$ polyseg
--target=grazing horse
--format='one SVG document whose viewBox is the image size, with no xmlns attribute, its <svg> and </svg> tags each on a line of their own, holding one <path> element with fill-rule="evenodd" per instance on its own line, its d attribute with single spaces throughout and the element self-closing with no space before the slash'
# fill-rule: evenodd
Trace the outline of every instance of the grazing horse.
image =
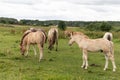
<svg viewBox="0 0 120 80">
<path fill-rule="evenodd" d="M 103 37 L 105 39 L 109 39 L 107 40 L 112 41 L 113 37 L 112 33 L 108 32 L 106 32 Z"/>
<path fill-rule="evenodd" d="M 58 44 L 58 29 L 56 28 L 51 28 L 48 32 L 48 42 L 49 44 L 48 49 L 52 50 L 52 47 L 53 49 L 55 42 L 56 44 L 56 50 L 57 52 Z"/>
<path fill-rule="evenodd" d="M 90 38 L 83 33 L 81 32 L 75 32 L 67 30 L 65 31 L 64 32 L 64 33 L 66 37 L 70 37 L 70 34 L 73 33 L 73 35 L 80 34 L 78 35 L 82 35 L 87 38 Z"/>
<path fill-rule="evenodd" d="M 42 59 L 43 55 L 43 50 L 44 42 L 45 44 L 47 37 L 46 39 L 46 34 L 41 30 L 31 31 L 33 30 L 27 30 L 24 34 L 21 40 L 20 47 L 20 49 L 22 53 L 23 56 L 26 50 L 26 55 L 25 53 L 26 57 L 28 55 L 28 51 L 31 43 L 33 45 L 37 44 L 40 52 L 40 56 L 39 61 Z M 36 55 L 36 51 L 34 47 L 35 56 Z"/>
<path fill-rule="evenodd" d="M 115 71 L 116 67 L 114 60 L 114 52 L 113 45 L 112 41 L 110 41 L 106 39 L 101 38 L 97 39 L 88 39 L 84 37 L 81 35 L 75 35 L 71 34 L 70 38 L 71 36 L 71 38 L 69 42 L 69 45 L 72 45 L 75 41 L 78 45 L 80 49 L 81 48 L 83 52 L 83 63 L 81 67 L 87 69 L 88 65 L 88 59 L 87 61 L 88 56 L 87 58 L 88 52 L 89 51 L 93 52 L 100 51 L 102 50 L 104 53 L 106 61 L 104 69 L 105 71 L 108 67 L 108 59 L 110 59 L 112 63 L 113 67 L 113 71 Z"/>
</svg>

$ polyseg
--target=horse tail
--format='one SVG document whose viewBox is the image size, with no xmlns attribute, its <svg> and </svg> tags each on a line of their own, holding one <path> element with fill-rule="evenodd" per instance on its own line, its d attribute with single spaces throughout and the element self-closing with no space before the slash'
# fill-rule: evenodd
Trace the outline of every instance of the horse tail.
<svg viewBox="0 0 120 80">
<path fill-rule="evenodd" d="M 56 30 L 54 30 L 53 37 L 52 45 L 53 44 L 55 44 L 57 38 L 57 34 Z"/>
<path fill-rule="evenodd" d="M 103 37 L 103 38 L 108 40 L 111 41 L 112 41 L 113 35 L 112 37 L 112 33 L 108 32 L 106 32 L 104 36 Z"/>
<path fill-rule="evenodd" d="M 112 41 L 112 36 L 108 35 L 107 38 L 107 40 Z"/>
<path fill-rule="evenodd" d="M 47 40 L 47 36 L 45 32 L 46 31 L 41 30 L 43 34 L 44 38 L 44 41 L 46 44 Z"/>
</svg>

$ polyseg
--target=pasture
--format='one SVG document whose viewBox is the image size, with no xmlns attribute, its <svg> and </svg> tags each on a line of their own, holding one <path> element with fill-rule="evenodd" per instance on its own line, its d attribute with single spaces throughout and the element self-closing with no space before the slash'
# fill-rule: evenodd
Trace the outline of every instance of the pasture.
<svg viewBox="0 0 120 80">
<path fill-rule="evenodd" d="M 27 57 L 21 55 L 20 52 L 19 46 L 21 37 L 24 31 L 30 27 L 25 26 L 13 25 L 16 27 L 6 27 L 0 26 L 0 80 L 119 80 L 120 78 L 120 36 L 119 38 L 120 33 L 118 32 L 114 32 L 113 30 L 113 36 L 116 36 L 113 38 L 115 53 L 115 60 L 117 68 L 115 73 L 112 70 L 112 65 L 110 61 L 109 62 L 109 66 L 107 70 L 105 71 L 103 70 L 105 62 L 105 59 L 103 53 L 99 52 L 92 53 L 88 54 L 88 56 L 89 66 L 87 70 L 85 70 L 81 68 L 82 62 L 82 52 L 78 47 L 76 44 L 69 46 L 68 43 L 69 39 L 65 39 L 63 36 L 62 32 L 58 32 L 60 33 L 60 37 L 58 42 L 58 51 L 54 51 L 56 50 L 54 49 L 51 51 L 47 49 L 48 45 L 48 43 L 45 44 L 44 49 L 43 59 L 44 58 L 41 62 L 38 62 L 39 56 L 39 54 L 36 55 L 38 56 L 34 56 L 33 49 L 31 48 L 29 53 Z M 86 31 L 82 29 L 78 28 L 72 28 L 72 30 L 79 31 L 81 31 L 88 35 L 89 37 L 93 38 L 102 37 L 104 33 L 105 32 L 94 32 Z M 42 28 L 46 31 L 48 31 L 49 27 L 45 27 L 47 28 Z"/>
</svg>

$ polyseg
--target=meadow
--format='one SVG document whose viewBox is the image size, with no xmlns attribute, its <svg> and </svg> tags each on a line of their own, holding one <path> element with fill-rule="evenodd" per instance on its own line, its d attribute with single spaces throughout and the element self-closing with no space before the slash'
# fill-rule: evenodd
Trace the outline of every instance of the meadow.
<svg viewBox="0 0 120 80">
<path fill-rule="evenodd" d="M 114 37 L 113 41 L 114 43 L 115 53 L 115 60 L 117 68 L 115 73 L 112 70 L 112 65 L 110 61 L 109 62 L 109 66 L 107 70 L 108 71 L 105 71 L 103 70 L 105 62 L 105 59 L 103 53 L 99 52 L 92 53 L 91 51 L 89 55 L 88 56 L 89 66 L 87 70 L 85 70 L 81 68 L 82 62 L 82 53 L 81 49 L 78 48 L 77 44 L 70 46 L 68 44 L 69 39 L 64 38 L 64 35 L 62 31 L 59 31 L 60 35 L 59 36 L 59 42 L 58 51 L 54 51 L 56 50 L 54 49 L 51 51 L 47 49 L 48 45 L 48 43 L 47 42 L 44 46 L 44 59 L 40 62 L 38 62 L 39 56 L 39 54 L 38 53 L 35 57 L 32 48 L 32 46 L 27 57 L 21 55 L 19 47 L 21 37 L 22 37 L 23 32 L 31 27 L 35 27 L 33 26 L 26 26 L 14 25 L 10 26 L 2 25 L 0 27 L 0 80 L 119 80 L 120 78 L 120 36 L 119 38 L 120 32 L 118 32 L 112 31 Z M 76 31 L 80 31 L 84 33 L 90 37 L 91 38 L 99 38 L 103 36 L 104 34 L 104 32 L 99 31 L 95 32 L 87 31 L 83 29 L 79 28 L 68 28 L 68 29 Z M 46 32 L 47 32 L 50 27 L 42 27 Z M 36 27 L 39 28 L 41 28 L 40 27 Z"/>
</svg>

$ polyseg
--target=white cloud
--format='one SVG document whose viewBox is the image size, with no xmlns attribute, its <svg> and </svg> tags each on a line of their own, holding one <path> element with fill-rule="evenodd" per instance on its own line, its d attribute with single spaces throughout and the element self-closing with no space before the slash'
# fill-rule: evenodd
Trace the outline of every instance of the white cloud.
<svg viewBox="0 0 120 80">
<path fill-rule="evenodd" d="M 119 0 L 86 0 L 0 0 L 0 16 L 3 17 L 11 17 L 19 19 L 31 19 L 48 20 L 81 20 L 88 21 L 111 20 L 118 20 L 120 21 L 120 4 L 119 6 L 120 2 Z"/>
</svg>

